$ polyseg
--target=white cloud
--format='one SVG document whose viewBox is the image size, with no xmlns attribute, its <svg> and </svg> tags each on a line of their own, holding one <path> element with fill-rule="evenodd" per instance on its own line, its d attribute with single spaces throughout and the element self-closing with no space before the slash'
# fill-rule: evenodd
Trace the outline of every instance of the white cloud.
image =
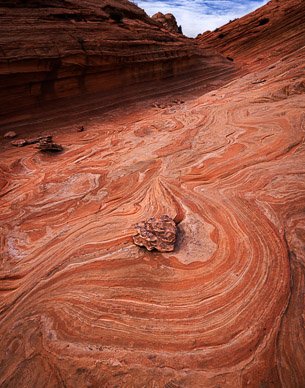
<svg viewBox="0 0 305 388">
<path fill-rule="evenodd" d="M 145 10 L 148 15 L 151 16 L 157 12 L 168 13 L 172 13 L 176 18 L 178 25 L 182 25 L 183 32 L 186 36 L 193 37 L 207 30 L 212 30 L 225 24 L 229 21 L 247 14 L 267 3 L 268 0 L 247 1 L 245 5 L 245 0 L 193 0 L 186 0 L 178 2 L 169 0 L 159 1 L 144 0 L 142 1 L 136 1 L 137 5 Z"/>
</svg>

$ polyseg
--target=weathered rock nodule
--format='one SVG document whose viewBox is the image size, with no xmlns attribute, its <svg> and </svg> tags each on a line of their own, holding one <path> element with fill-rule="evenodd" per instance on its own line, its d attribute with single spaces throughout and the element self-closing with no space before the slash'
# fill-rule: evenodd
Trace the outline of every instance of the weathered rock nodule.
<svg viewBox="0 0 305 388">
<path fill-rule="evenodd" d="M 42 137 L 39 141 L 39 143 L 34 147 L 43 151 L 62 151 L 63 149 L 62 145 L 54 143 L 52 139 L 52 136 L 45 136 L 47 137 Z"/>
<path fill-rule="evenodd" d="M 16 147 L 22 147 L 26 145 L 28 145 L 28 143 L 26 139 L 18 139 L 20 140 L 15 140 L 11 141 L 11 144 Z"/>
<path fill-rule="evenodd" d="M 11 139 L 16 137 L 17 136 L 16 132 L 12 131 L 8 131 L 10 132 L 5 133 L 3 137 L 6 138 Z"/>
<path fill-rule="evenodd" d="M 176 238 L 177 228 L 175 222 L 167 215 L 163 215 L 159 218 L 149 218 L 148 220 L 139 222 L 134 225 L 135 231 L 133 238 L 135 244 L 140 246 L 144 246 L 150 251 L 155 249 L 161 252 L 173 251 Z"/>
</svg>

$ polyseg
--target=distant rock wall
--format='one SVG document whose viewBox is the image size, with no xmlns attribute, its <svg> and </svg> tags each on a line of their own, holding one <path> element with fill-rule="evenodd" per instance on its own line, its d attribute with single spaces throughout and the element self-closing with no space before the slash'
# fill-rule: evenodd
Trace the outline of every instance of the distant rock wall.
<svg viewBox="0 0 305 388">
<path fill-rule="evenodd" d="M 50 1 L 38 0 L 24 1 L 19 0 L 9 3 L 0 1 L 0 99 L 4 112 L 13 112 L 23 107 L 64 97 L 101 91 L 111 93 L 123 87 L 144 81 L 158 79 L 188 71 L 198 62 L 198 58 L 202 57 L 202 49 L 192 40 L 160 30 L 158 23 L 147 16 L 145 12 L 132 3 L 124 0 L 93 1 L 65 0 Z"/>
<path fill-rule="evenodd" d="M 298 0 L 271 0 L 264 6 L 253 12 L 239 19 L 236 19 L 213 31 L 207 31 L 196 38 L 204 45 L 211 45 L 217 49 L 222 55 L 227 56 L 238 62 L 243 64 L 250 70 L 259 69 L 265 66 L 272 63 L 278 59 L 299 49 L 305 45 L 305 2 Z"/>
</svg>

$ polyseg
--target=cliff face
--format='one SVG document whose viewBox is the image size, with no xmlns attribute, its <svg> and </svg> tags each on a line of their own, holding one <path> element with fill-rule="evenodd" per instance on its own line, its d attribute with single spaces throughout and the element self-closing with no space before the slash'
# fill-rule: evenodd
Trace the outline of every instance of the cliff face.
<svg viewBox="0 0 305 388">
<path fill-rule="evenodd" d="M 230 57 L 250 70 L 259 69 L 303 47 L 305 43 L 305 2 L 301 0 L 288 1 L 284 0 L 271 0 L 264 6 L 244 17 L 235 20 L 212 32 L 208 31 L 196 38 L 204 45 L 208 44 L 216 48 L 222 55 Z"/>
<path fill-rule="evenodd" d="M 97 92 L 102 92 L 108 95 L 108 103 L 114 93 L 120 94 L 123 88 L 146 81 L 159 79 L 184 73 L 191 73 L 201 68 L 211 68 L 212 61 L 200 47 L 189 39 L 161 30 L 159 24 L 150 19 L 143 11 L 130 2 L 123 0 L 97 1 L 93 0 L 83 1 L 72 0 L 52 1 L 21 1 L 0 2 L 0 96 L 3 112 L 11 114 L 25 106 L 43 104 L 47 101 L 69 96 L 82 95 Z M 223 59 L 223 66 L 229 67 Z"/>
<path fill-rule="evenodd" d="M 223 85 L 232 75 L 230 62 L 208 51 L 201 59 L 208 67 L 170 78 L 166 82 L 138 83 L 134 97 L 136 104 L 122 105 L 105 112 L 107 93 L 66 100 L 65 104 L 48 103 L 41 112 L 28 109 L 17 121 L 12 117 L 0 128 L 16 130 L 19 140 L 31 129 L 38 135 L 44 131 L 54 136 L 54 142 L 63 146 L 63 151 L 56 154 L 40 151 L 30 146 L 15 149 L 8 139 L 0 138 L 0 386 L 6 388 L 35 387 L 53 387 L 217 388 L 305 388 L 304 338 L 305 220 L 304 66 L 305 46 L 289 53 L 272 64 L 238 77 Z M 177 237 L 174 252 L 147 251 L 133 243 L 134 225 L 151 217 L 159 217 L 166 214 L 177 223 Z M 290 20 L 292 48 L 299 46 L 298 22 L 302 16 Z M 148 41 L 146 49 L 156 59 L 155 41 Z M 289 0 L 290 8 L 300 6 L 299 1 Z M 206 92 L 194 98 L 197 87 Z M 252 52 L 259 52 L 262 48 L 252 45 Z M 129 91 L 123 91 L 126 99 L 131 98 Z"/>
</svg>

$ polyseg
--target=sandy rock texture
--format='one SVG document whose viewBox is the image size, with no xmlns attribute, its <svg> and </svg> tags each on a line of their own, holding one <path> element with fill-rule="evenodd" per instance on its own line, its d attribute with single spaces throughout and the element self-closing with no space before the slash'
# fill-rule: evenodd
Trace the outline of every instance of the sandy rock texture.
<svg viewBox="0 0 305 388">
<path fill-rule="evenodd" d="M 51 104 L 49 109 L 15 117 L 14 128 L 21 138 L 30 128 L 37 137 L 45 130 L 65 149 L 60 153 L 42 153 L 30 145 L 19 148 L 12 147 L 9 139 L 0 139 L 0 387 L 180 387 L 193 388 L 272 387 L 303 388 L 305 384 L 304 342 L 305 178 L 304 110 L 305 88 L 304 64 L 305 46 L 259 69 L 222 83 L 194 98 L 199 79 L 186 83 L 183 95 L 177 95 L 174 81 L 164 84 L 163 100 L 150 99 L 146 84 L 137 88 L 140 101 L 105 112 L 102 97 L 82 98 L 60 107 Z M 134 223 L 164 214 L 176 221 L 178 230 L 174 252 L 147 251 L 133 244 Z M 12 129 L 9 120 L 0 125 L 5 134 Z M 285 2 L 298 7 L 300 2 L 292 0 Z M 170 104 L 183 98 L 184 104 Z M 83 125 L 86 131 L 76 132 Z"/>
</svg>

